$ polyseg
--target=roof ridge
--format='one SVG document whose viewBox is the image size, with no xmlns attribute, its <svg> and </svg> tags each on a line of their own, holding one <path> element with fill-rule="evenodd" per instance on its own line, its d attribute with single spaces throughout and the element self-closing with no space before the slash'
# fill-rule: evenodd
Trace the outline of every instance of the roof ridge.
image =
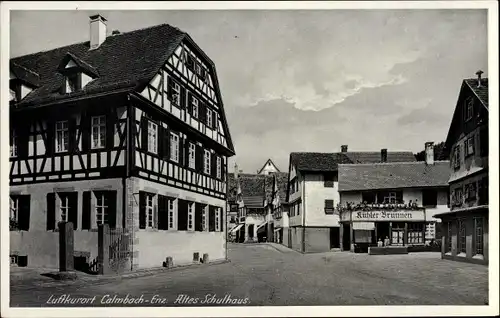
<svg viewBox="0 0 500 318">
<path fill-rule="evenodd" d="M 366 166 L 385 165 L 393 165 L 418 164 L 426 164 L 426 162 L 424 161 L 402 161 L 400 162 L 385 162 L 365 163 L 340 163 L 337 165 L 350 166 Z M 435 160 L 434 163 L 449 163 L 449 160 Z"/>
<path fill-rule="evenodd" d="M 73 43 L 66 45 L 60 46 L 45 50 L 43 50 L 14 57 L 10 58 L 10 61 L 21 58 L 24 58 L 35 55 L 50 52 L 56 50 L 65 48 L 73 46 L 82 45 L 91 41 L 87 40 L 86 41 L 82 41 Z M 113 37 L 113 38 L 137 32 L 142 31 L 149 29 L 157 28 L 167 26 L 171 28 L 175 29 L 184 34 L 186 34 L 187 33 L 183 31 L 178 28 L 167 23 L 163 23 L 163 24 L 154 25 L 133 30 L 130 31 L 117 34 L 112 34 L 106 35 L 106 39 Z"/>
</svg>

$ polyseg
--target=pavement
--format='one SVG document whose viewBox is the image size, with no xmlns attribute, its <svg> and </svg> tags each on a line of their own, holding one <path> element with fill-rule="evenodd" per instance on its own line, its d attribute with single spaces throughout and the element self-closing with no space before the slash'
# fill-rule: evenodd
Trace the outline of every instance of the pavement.
<svg viewBox="0 0 500 318">
<path fill-rule="evenodd" d="M 11 268 L 11 307 L 84 306 L 123 306 L 123 302 L 131 302 L 126 306 L 188 306 L 269 305 L 474 305 L 486 305 L 488 297 L 488 266 L 443 260 L 439 253 L 425 252 L 402 255 L 382 255 L 378 256 L 345 252 L 331 252 L 312 254 L 302 254 L 275 243 L 243 244 L 230 243 L 228 247 L 229 262 L 212 265 L 193 266 L 171 270 L 151 270 L 127 275 L 89 278 L 84 276 L 77 281 L 59 281 L 40 275 L 42 270 Z"/>
</svg>

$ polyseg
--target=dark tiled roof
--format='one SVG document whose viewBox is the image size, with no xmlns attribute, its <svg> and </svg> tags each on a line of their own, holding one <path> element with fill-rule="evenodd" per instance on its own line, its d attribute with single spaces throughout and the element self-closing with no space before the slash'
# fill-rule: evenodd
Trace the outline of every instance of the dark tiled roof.
<svg viewBox="0 0 500 318">
<path fill-rule="evenodd" d="M 376 189 L 389 189 L 400 188 L 448 186 L 448 180 L 450 176 L 450 172 L 449 161 L 438 161 L 432 165 L 428 165 L 424 162 L 404 162 L 388 163 L 366 164 L 351 164 L 339 165 L 339 191 L 350 191 Z"/>
<path fill-rule="evenodd" d="M 272 174 L 268 175 L 266 175 L 265 177 L 264 194 L 266 199 L 270 204 L 272 201 L 274 186 L 274 175 Z"/>
<path fill-rule="evenodd" d="M 346 156 L 354 163 L 381 163 L 381 152 L 345 152 Z M 410 162 L 417 160 L 412 152 L 391 152 L 387 151 L 387 162 Z"/>
<path fill-rule="evenodd" d="M 32 86 L 38 87 L 40 83 L 40 78 L 39 74 L 20 65 L 16 63 L 11 61 L 10 64 L 10 70 L 16 77 L 17 78 Z"/>
<path fill-rule="evenodd" d="M 11 61 L 40 75 L 40 87 L 27 96 L 18 105 L 28 105 L 36 103 L 42 103 L 75 96 L 100 92 L 106 92 L 115 89 L 128 87 L 133 88 L 148 82 L 166 61 L 186 35 L 181 30 L 166 24 L 115 35 L 109 36 L 97 49 L 89 50 L 89 41 L 70 45 L 51 50 L 23 56 L 11 59 Z M 68 53 L 76 57 L 79 61 L 83 61 L 99 72 L 99 77 L 87 84 L 83 90 L 75 93 L 63 95 L 58 92 L 63 83 L 63 76 L 57 72 L 59 64 Z"/>
<path fill-rule="evenodd" d="M 471 89 L 476 95 L 486 108 L 488 108 L 488 100 L 489 102 L 488 93 L 488 80 L 489 79 L 485 78 L 481 80 L 481 85 L 482 86 L 478 87 L 478 79 L 466 79 L 464 80 L 465 82 Z"/>
<path fill-rule="evenodd" d="M 251 197 L 260 196 L 264 200 L 264 193 L 266 178 L 267 176 L 261 175 L 240 174 L 238 180 L 239 185 L 241 189 L 242 197 Z"/>
<path fill-rule="evenodd" d="M 264 207 L 264 201 L 262 196 L 245 196 L 244 195 L 243 200 L 245 207 L 250 208 L 260 208 Z"/>
<path fill-rule="evenodd" d="M 291 153 L 290 158 L 290 162 L 296 165 L 297 169 L 301 171 L 336 171 L 338 164 L 361 163 L 376 163 L 381 162 L 381 152 L 357 152 L 321 153 L 303 152 L 305 153 Z M 407 162 L 416 161 L 416 159 L 412 152 L 387 152 L 387 162 Z"/>
<path fill-rule="evenodd" d="M 98 77 L 99 76 L 99 72 L 91 65 L 69 52 L 68 52 L 65 57 L 62 61 L 59 66 L 59 69 L 62 70 L 70 60 L 72 60 L 76 63 L 78 67 L 84 71 L 86 73 L 94 77 Z"/>
<path fill-rule="evenodd" d="M 291 153 L 290 160 L 291 164 L 295 165 L 299 171 L 333 171 L 337 170 L 337 165 L 340 163 L 352 163 L 344 154 L 338 153 L 326 153 L 304 152 L 299 153 Z"/>
</svg>

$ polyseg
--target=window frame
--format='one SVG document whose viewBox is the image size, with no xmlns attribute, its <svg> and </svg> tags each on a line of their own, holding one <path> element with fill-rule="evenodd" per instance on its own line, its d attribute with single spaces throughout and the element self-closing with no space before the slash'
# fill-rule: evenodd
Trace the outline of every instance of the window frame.
<svg viewBox="0 0 500 318">
<path fill-rule="evenodd" d="M 61 121 L 57 121 L 55 124 L 55 152 L 58 153 L 63 153 L 69 151 L 69 121 L 67 120 L 63 120 Z M 60 136 L 62 140 L 58 140 Z M 59 125 L 63 126 L 60 129 Z M 60 147 L 63 146 L 63 148 Z"/>
<path fill-rule="evenodd" d="M 69 196 L 65 194 L 60 193 L 58 194 L 59 204 L 59 213 L 60 211 L 59 217 L 59 221 L 64 222 L 68 222 L 69 218 L 70 205 L 69 200 Z M 64 215 L 65 217 L 62 216 Z"/>
<path fill-rule="evenodd" d="M 192 96 L 192 117 L 196 119 L 198 119 L 199 115 L 199 99 L 194 96 Z"/>
<path fill-rule="evenodd" d="M 189 144 L 188 157 L 188 167 L 192 169 L 196 169 L 196 146 L 195 144 L 190 142 Z"/>
<path fill-rule="evenodd" d="M 222 179 L 222 158 L 220 156 L 216 156 L 216 176 L 218 179 Z"/>
<path fill-rule="evenodd" d="M 169 145 L 170 149 L 170 160 L 179 163 L 180 155 L 180 146 L 179 148 L 180 142 L 180 137 L 177 133 L 170 132 L 170 141 Z"/>
<path fill-rule="evenodd" d="M 96 227 L 103 224 L 107 224 L 109 216 L 109 198 L 108 198 L 106 193 L 94 193 L 96 199 L 95 208 L 94 206 Z M 98 199 L 102 199 L 102 204 L 100 204 L 100 200 Z"/>
<path fill-rule="evenodd" d="M 91 149 L 101 149 L 106 147 L 106 116 L 104 115 L 100 115 L 96 116 L 92 116 L 91 119 Z M 98 138 L 99 143 L 96 147 L 95 143 L 96 139 L 95 141 L 94 129 L 97 128 Z M 96 125 L 94 122 L 95 119 L 98 119 L 99 121 Z M 103 119 L 103 122 L 101 122 L 101 119 Z"/>
<path fill-rule="evenodd" d="M 17 157 L 18 153 L 18 148 L 17 141 L 18 137 L 17 137 L 15 129 L 13 129 L 11 130 L 10 147 L 10 157 L 13 158 Z"/>
<path fill-rule="evenodd" d="M 474 155 L 475 151 L 475 147 L 474 136 L 470 136 L 472 137 L 467 137 L 465 140 L 464 150 L 465 154 L 465 157 L 468 157 Z"/>
<path fill-rule="evenodd" d="M 172 103 L 173 103 L 178 106 L 180 106 L 181 102 L 181 88 L 180 84 L 174 81 L 172 83 Z"/>
<path fill-rule="evenodd" d="M 474 99 L 471 97 L 470 97 L 466 99 L 465 106 L 465 111 L 464 115 L 465 122 L 467 122 L 471 120 L 474 116 Z"/>
<path fill-rule="evenodd" d="M 334 200 L 335 199 L 325 199 L 324 202 L 324 210 L 325 214 L 329 215 L 334 214 L 335 209 Z M 330 202 L 331 202 L 331 207 L 328 206 Z"/>
<path fill-rule="evenodd" d="M 215 232 L 220 232 L 221 230 L 220 226 L 221 224 L 220 219 L 221 221 L 221 209 L 220 207 L 216 207 L 215 210 Z"/>
<path fill-rule="evenodd" d="M 176 230 L 177 228 L 177 221 L 176 214 L 178 199 L 176 198 L 168 198 L 167 203 L 167 216 L 168 230 Z"/>
<path fill-rule="evenodd" d="M 452 252 L 452 237 L 453 237 L 452 233 L 452 229 L 453 223 L 452 221 L 448 221 L 447 236 L 447 252 L 450 253 Z"/>
<path fill-rule="evenodd" d="M 158 124 L 150 120 L 148 120 L 147 129 L 148 152 L 155 154 L 159 153 L 158 152 Z M 154 135 L 151 133 L 154 132 Z"/>
<path fill-rule="evenodd" d="M 10 211 L 9 215 L 11 219 L 18 223 L 19 221 L 19 203 L 20 199 L 19 196 L 9 196 L 10 200 L 10 204 L 9 207 Z"/>
<path fill-rule="evenodd" d="M 202 214 L 202 231 L 204 232 L 208 231 L 208 217 L 209 219 L 208 210 L 208 205 L 206 205 L 203 207 Z"/>
<path fill-rule="evenodd" d="M 203 157 L 204 163 L 203 171 L 206 175 L 210 175 L 211 171 L 211 153 L 209 150 L 205 149 L 204 152 L 204 159 Z"/>
<path fill-rule="evenodd" d="M 453 166 L 455 169 L 459 168 L 461 164 L 460 159 L 461 159 L 460 152 L 460 145 L 456 145 L 454 148 L 453 153 Z"/>
<path fill-rule="evenodd" d="M 156 195 L 151 193 L 145 193 L 145 200 L 146 206 L 145 204 L 146 224 L 146 228 L 148 228 L 152 229 L 156 228 L 155 221 L 154 213 L 155 209 L 155 201 Z"/>
<path fill-rule="evenodd" d="M 465 218 L 458 218 L 457 221 L 457 254 L 461 254 L 462 253 L 466 254 L 466 244 L 467 246 L 466 239 L 466 222 Z"/>
<path fill-rule="evenodd" d="M 188 206 L 187 225 L 187 231 L 194 231 L 195 227 L 194 223 L 195 209 L 195 203 L 193 202 L 188 202 Z"/>
<path fill-rule="evenodd" d="M 206 113 L 207 111 L 206 122 L 207 127 L 212 128 L 213 126 L 212 113 L 213 111 L 209 108 L 207 106 Z"/>
<path fill-rule="evenodd" d="M 384 204 L 389 204 L 393 204 L 397 203 L 397 193 L 393 191 L 389 191 L 386 196 L 382 197 L 385 199 L 383 199 Z M 388 199 L 387 203 L 386 202 L 387 198 Z M 391 200 L 394 199 L 394 201 Z"/>
<path fill-rule="evenodd" d="M 474 250 L 473 255 L 484 255 L 484 218 L 482 217 L 475 217 L 473 218 L 474 224 Z M 478 228 L 478 222 L 480 219 L 480 225 Z M 480 235 L 478 235 L 478 229 L 480 229 Z"/>
<path fill-rule="evenodd" d="M 325 173 L 324 175 L 323 173 L 323 184 L 325 188 L 334 188 L 334 175 L 329 173 Z"/>
</svg>

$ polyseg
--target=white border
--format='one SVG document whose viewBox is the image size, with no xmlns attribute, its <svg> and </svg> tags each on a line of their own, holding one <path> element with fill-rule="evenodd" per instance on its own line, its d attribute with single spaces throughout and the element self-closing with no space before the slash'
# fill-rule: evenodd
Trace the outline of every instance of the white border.
<svg viewBox="0 0 500 318">
<path fill-rule="evenodd" d="M 407 316 L 416 315 L 420 316 L 455 315 L 459 316 L 498 315 L 498 241 L 498 168 L 498 122 L 498 8 L 495 1 L 390 1 L 380 2 L 376 1 L 330 2 L 319 1 L 309 2 L 269 2 L 265 1 L 225 2 L 50 2 L 22 2 L 2 2 L 0 19 L 1 25 L 1 107 L 1 188 L 0 197 L 2 221 L 8 214 L 9 179 L 8 160 L 9 110 L 8 95 L 9 41 L 10 10 L 156 10 L 173 9 L 177 10 L 260 9 L 274 10 L 279 9 L 488 9 L 488 47 L 489 51 L 488 72 L 490 95 L 489 99 L 490 119 L 490 211 L 489 247 L 490 251 L 489 268 L 489 306 L 316 306 L 312 307 L 302 306 L 231 307 L 175 308 L 140 308 L 136 307 L 122 308 L 39 308 L 31 309 L 9 308 L 9 261 L 7 252 L 9 248 L 9 231 L 7 222 L 1 222 L 1 252 L 1 294 L 1 317 L 84 317 L 97 316 L 120 317 L 159 317 L 172 316 L 185 317 L 194 316 L 201 317 L 218 316 L 222 317 L 245 316 L 253 317 L 262 316 Z"/>
</svg>

